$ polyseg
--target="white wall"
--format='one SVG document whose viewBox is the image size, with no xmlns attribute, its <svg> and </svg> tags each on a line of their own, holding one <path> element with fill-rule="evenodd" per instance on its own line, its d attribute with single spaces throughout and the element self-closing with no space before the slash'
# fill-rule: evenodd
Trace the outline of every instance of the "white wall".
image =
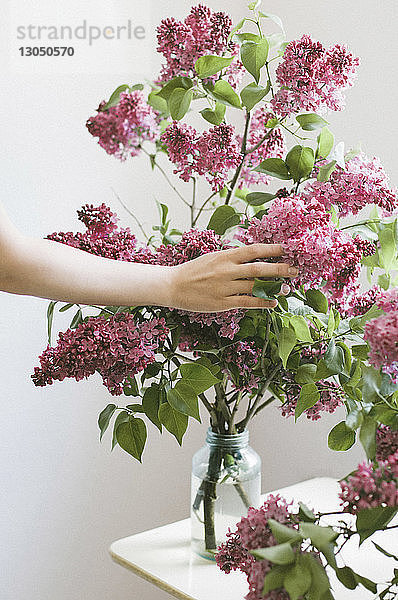
<svg viewBox="0 0 398 600">
<path fill-rule="evenodd" d="M 106 551 L 112 540 L 187 516 L 191 454 L 202 444 L 205 428 L 194 423 L 186 436 L 182 451 L 168 434 L 161 437 L 152 427 L 142 466 L 119 451 L 109 454 L 109 438 L 100 446 L 96 425 L 97 414 L 109 400 L 105 389 L 96 378 L 78 384 L 71 381 L 45 388 L 34 388 L 29 377 L 45 344 L 45 300 L 1 295 L 1 301 L 1 508 L 1 567 L 0 596 L 6 600 L 128 600 L 163 599 L 167 596 L 111 562 Z M 28 62 L 24 73 L 3 72 L 1 91 L 1 197 L 11 217 L 22 231 L 39 236 L 55 230 L 72 230 L 76 224 L 74 212 L 83 202 L 106 203 L 119 210 L 111 190 L 112 186 L 144 222 L 149 222 L 154 214 L 154 199 L 170 202 L 174 216 L 178 218 L 178 206 L 158 175 L 152 174 L 144 158 L 121 164 L 105 154 L 88 135 L 83 124 L 100 100 L 127 77 L 122 66 L 120 75 L 112 75 L 107 68 L 94 74 L 32 75 Z M 345 113 L 332 115 L 330 120 L 337 137 L 353 144 L 360 140 L 367 152 L 379 154 L 394 180 L 396 163 L 396 118 L 397 10 L 395 0 L 348 2 L 286 0 L 266 3 L 266 9 L 282 16 L 290 39 L 307 32 L 325 42 L 346 41 L 363 60 L 357 87 L 348 93 L 348 107 Z M 316 475 L 340 476 L 352 469 L 361 455 L 359 448 L 343 455 L 328 451 L 325 434 L 340 416 L 325 417 L 320 423 L 283 421 L 275 409 L 263 414 L 252 428 L 252 444 L 262 456 L 265 491 Z M 151 2 L 153 26 L 167 14 L 182 16 L 189 10 L 190 1 Z M 228 3 L 216 1 L 211 5 L 220 10 L 227 5 L 237 19 L 247 3 L 234 0 Z M 139 14 L 141 2 L 131 0 L 132 13 Z M 84 5 L 94 10 L 97 3 L 91 0 Z M 41 8 L 54 3 L 46 0 L 39 3 Z M 120 210 L 125 224 L 130 218 Z"/>
</svg>

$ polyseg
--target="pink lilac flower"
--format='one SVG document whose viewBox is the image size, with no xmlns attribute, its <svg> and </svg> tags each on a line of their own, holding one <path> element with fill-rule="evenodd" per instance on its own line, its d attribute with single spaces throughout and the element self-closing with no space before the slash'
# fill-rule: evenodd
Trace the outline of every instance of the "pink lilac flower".
<svg viewBox="0 0 398 600">
<path fill-rule="evenodd" d="M 308 198 L 315 199 L 329 209 L 333 205 L 337 206 L 341 216 L 358 213 L 361 209 L 370 204 L 376 205 L 382 208 L 385 214 L 390 214 L 398 209 L 398 190 L 390 187 L 390 181 L 380 161 L 377 157 L 370 159 L 363 153 L 362 153 L 347 161 L 345 170 L 337 166 L 326 183 L 313 180 L 307 184 L 303 191 L 303 195 Z"/>
<path fill-rule="evenodd" d="M 373 286 L 368 290 L 359 294 L 359 284 L 353 294 L 349 296 L 343 306 L 339 306 L 338 308 L 343 318 L 350 318 L 364 315 L 374 304 L 379 302 L 383 295 L 383 290 L 377 285 Z"/>
<path fill-rule="evenodd" d="M 104 110 L 105 102 L 100 103 L 97 114 L 89 118 L 86 124 L 88 130 L 93 136 L 98 138 L 99 145 L 109 154 L 121 160 L 125 160 L 129 155 L 136 156 L 140 151 L 140 146 L 143 141 L 155 141 L 160 134 L 158 113 L 147 103 L 142 90 L 135 90 L 131 92 L 122 92 L 118 106 Z"/>
<path fill-rule="evenodd" d="M 321 412 L 334 413 L 344 402 L 344 394 L 339 385 L 332 381 L 328 381 L 320 380 L 317 384 L 320 394 L 320 398 L 314 406 L 304 411 L 308 419 L 315 421 L 321 419 Z M 286 386 L 285 392 L 286 400 L 280 407 L 282 416 L 287 417 L 294 416 L 300 390 L 298 385 L 294 385 L 290 386 Z"/>
<path fill-rule="evenodd" d="M 155 361 L 156 352 L 165 340 L 169 332 L 164 319 L 155 318 L 139 323 L 129 314 L 123 313 L 107 319 L 102 316 L 90 318 L 81 324 L 74 330 L 69 329 L 65 332 L 60 332 L 57 345 L 53 347 L 49 346 L 39 358 L 41 366 L 35 368 L 32 378 L 36 386 L 50 385 L 55 381 L 62 381 L 66 378 L 74 378 L 77 382 L 97 372 L 102 376 L 103 382 L 113 396 L 122 394 L 124 382 L 128 375 L 133 375 L 143 370 L 150 364 Z"/>
<path fill-rule="evenodd" d="M 340 110 L 344 109 L 344 98 L 343 91 L 353 85 L 359 63 L 358 59 L 344 46 L 337 44 L 327 49 L 319 42 L 312 40 L 309 35 L 303 35 L 301 39 L 291 41 L 286 48 L 281 62 L 276 69 L 277 81 L 280 88 L 271 102 L 273 110 L 281 116 L 303 111 L 316 112 L 321 109 Z"/>
<path fill-rule="evenodd" d="M 381 309 L 386 313 L 393 311 L 398 311 L 398 288 L 392 288 L 381 293 L 377 301 L 377 307 Z"/>
<path fill-rule="evenodd" d="M 285 525 L 294 527 L 291 514 L 289 509 L 290 505 L 286 500 L 278 495 L 269 495 L 261 509 L 249 508 L 247 517 L 243 517 L 236 527 L 236 532 L 229 531 L 226 542 L 219 547 L 216 562 L 220 569 L 227 573 L 233 570 L 239 570 L 246 574 L 250 592 L 245 596 L 246 600 L 288 600 L 289 596 L 285 590 L 278 589 L 263 595 L 262 591 L 265 578 L 273 566 L 269 561 L 265 560 L 258 561 L 253 559 L 249 551 L 261 548 L 268 547 L 278 544 L 268 524 L 268 520 L 271 518 Z"/>
<path fill-rule="evenodd" d="M 254 217 L 250 221 L 247 229 L 241 228 L 235 237 L 246 244 L 259 243 L 279 243 L 283 245 L 286 257 L 289 262 L 299 268 L 300 273 L 295 283 L 308 287 L 325 283 L 326 289 L 334 299 L 342 298 L 348 287 L 354 284 L 360 272 L 363 253 L 361 249 L 362 245 L 360 241 L 337 229 L 332 221 L 331 216 L 317 200 L 307 200 L 298 195 L 287 198 L 276 198 L 267 212 L 260 220 Z"/>
<path fill-rule="evenodd" d="M 356 472 L 340 482 L 341 491 L 339 495 L 345 512 L 356 513 L 360 510 L 382 506 L 398 507 L 398 451 L 383 461 L 375 462 L 364 462 L 359 465 Z"/>
<path fill-rule="evenodd" d="M 257 366 L 261 355 L 261 349 L 257 348 L 254 342 L 238 341 L 238 342 L 225 348 L 222 355 L 223 361 L 229 367 L 224 370 L 235 389 L 242 391 L 251 392 L 258 388 L 261 379 L 253 373 L 253 369 Z M 236 374 L 238 376 L 236 382 Z"/>
<path fill-rule="evenodd" d="M 157 83 L 166 82 L 177 76 L 197 77 L 194 67 L 197 58 L 209 54 L 222 56 L 226 53 L 236 55 L 238 51 L 238 46 L 227 40 L 232 28 L 232 22 L 229 16 L 223 12 L 212 12 L 206 5 L 200 4 L 193 7 L 184 21 L 179 21 L 174 18 L 163 19 L 157 29 L 157 36 L 158 44 L 157 51 L 163 55 L 166 60 L 162 67 Z M 233 62 L 225 71 L 225 79 L 235 88 L 240 83 L 245 69 L 236 57 Z M 215 78 L 209 78 L 210 81 Z"/>
<path fill-rule="evenodd" d="M 227 181 L 229 172 L 237 167 L 242 158 L 233 126 L 222 123 L 199 135 L 195 129 L 181 122 L 173 122 L 161 136 L 161 141 L 167 148 L 169 159 L 176 166 L 174 173 L 179 175 L 182 180 L 187 181 L 194 175 L 202 175 L 211 184 L 213 191 L 217 191 L 223 187 Z"/>
<path fill-rule="evenodd" d="M 115 213 L 112 213 L 110 209 L 103 204 L 98 207 L 86 204 L 78 212 L 78 218 L 86 225 L 86 231 L 83 233 L 61 232 L 48 235 L 47 239 L 59 242 L 85 251 L 100 256 L 116 260 L 131 261 L 137 262 L 137 252 L 139 253 L 136 249 L 137 241 L 135 237 L 131 232 L 129 228 L 118 228 L 117 223 L 118 219 Z"/>
<path fill-rule="evenodd" d="M 284 136 L 279 128 L 267 129 L 266 125 L 269 120 L 276 116 L 264 107 L 262 107 L 255 110 L 251 119 L 247 143 L 247 149 L 255 147 L 264 137 L 268 131 L 269 136 L 261 146 L 246 156 L 243 168 L 240 176 L 239 187 L 256 185 L 261 184 L 267 184 L 273 179 L 269 176 L 252 170 L 267 158 L 274 157 L 282 158 L 285 154 L 286 148 Z M 238 138 L 240 143 L 242 138 Z"/>
<path fill-rule="evenodd" d="M 365 326 L 364 338 L 370 346 L 369 361 L 375 368 L 381 368 L 384 372 L 389 374 L 394 382 L 398 382 L 398 311 L 391 311 L 367 322 Z"/>
<path fill-rule="evenodd" d="M 398 451 L 398 430 L 395 430 L 390 427 L 383 424 L 380 424 L 377 429 L 376 434 L 376 461 L 384 461 L 388 459 L 388 457 L 394 454 Z"/>
</svg>

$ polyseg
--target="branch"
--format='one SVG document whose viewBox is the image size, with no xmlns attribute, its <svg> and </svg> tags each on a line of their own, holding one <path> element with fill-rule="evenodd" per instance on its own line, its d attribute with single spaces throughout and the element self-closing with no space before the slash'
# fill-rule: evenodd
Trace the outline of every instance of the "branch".
<svg viewBox="0 0 398 600">
<path fill-rule="evenodd" d="M 239 177 L 243 167 L 246 156 L 246 152 L 247 138 L 250 121 L 250 112 L 246 112 L 246 117 L 245 128 L 243 137 L 242 141 L 241 152 L 243 156 L 241 162 L 237 168 L 231 183 L 230 189 L 229 190 L 225 201 L 225 205 L 228 205 L 232 197 L 236 187 L 238 183 Z"/>
</svg>

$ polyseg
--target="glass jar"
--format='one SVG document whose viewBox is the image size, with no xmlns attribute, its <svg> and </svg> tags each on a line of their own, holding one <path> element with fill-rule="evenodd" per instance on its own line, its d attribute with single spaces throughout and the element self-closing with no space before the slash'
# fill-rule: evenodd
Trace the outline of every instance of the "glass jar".
<svg viewBox="0 0 398 600">
<path fill-rule="evenodd" d="M 249 431 L 230 435 L 215 433 L 209 428 L 206 439 L 206 444 L 194 455 L 192 464 L 191 507 L 191 547 L 194 552 L 203 557 L 213 559 L 217 548 L 225 539 L 229 527 L 233 528 L 242 516 L 246 515 L 249 505 L 258 508 L 260 504 L 261 484 L 261 460 L 257 453 L 249 446 Z"/>
</svg>

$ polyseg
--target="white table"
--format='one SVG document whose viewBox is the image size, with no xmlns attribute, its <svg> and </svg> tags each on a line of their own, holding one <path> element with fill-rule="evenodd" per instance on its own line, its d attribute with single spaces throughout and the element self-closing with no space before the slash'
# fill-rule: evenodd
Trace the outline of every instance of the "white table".
<svg viewBox="0 0 398 600">
<path fill-rule="evenodd" d="M 248 590 L 245 576 L 241 573 L 234 572 L 227 575 L 220 571 L 214 562 L 192 555 L 190 549 L 190 521 L 187 519 L 115 541 L 110 548 L 111 557 L 116 562 L 176 598 L 184 600 L 217 600 L 225 597 L 231 600 L 243 600 Z M 340 488 L 335 479 L 321 477 L 305 481 L 270 493 L 279 493 L 289 501 L 302 501 L 310 507 L 323 512 L 339 510 L 339 500 L 337 495 Z M 358 551 L 358 543 L 353 539 L 344 546 L 341 557 L 358 573 L 376 581 L 381 581 L 388 578 L 394 566 L 394 560 L 382 556 L 374 547 L 370 540 L 366 540 Z M 330 576 L 336 600 L 369 600 L 375 596 L 359 585 L 356 590 L 349 591 L 337 581 L 332 571 Z M 398 543 L 396 530 L 388 532 L 379 532 L 371 538 L 392 553 L 398 554 Z M 332 524 L 334 516 L 323 519 L 323 524 Z"/>
</svg>

